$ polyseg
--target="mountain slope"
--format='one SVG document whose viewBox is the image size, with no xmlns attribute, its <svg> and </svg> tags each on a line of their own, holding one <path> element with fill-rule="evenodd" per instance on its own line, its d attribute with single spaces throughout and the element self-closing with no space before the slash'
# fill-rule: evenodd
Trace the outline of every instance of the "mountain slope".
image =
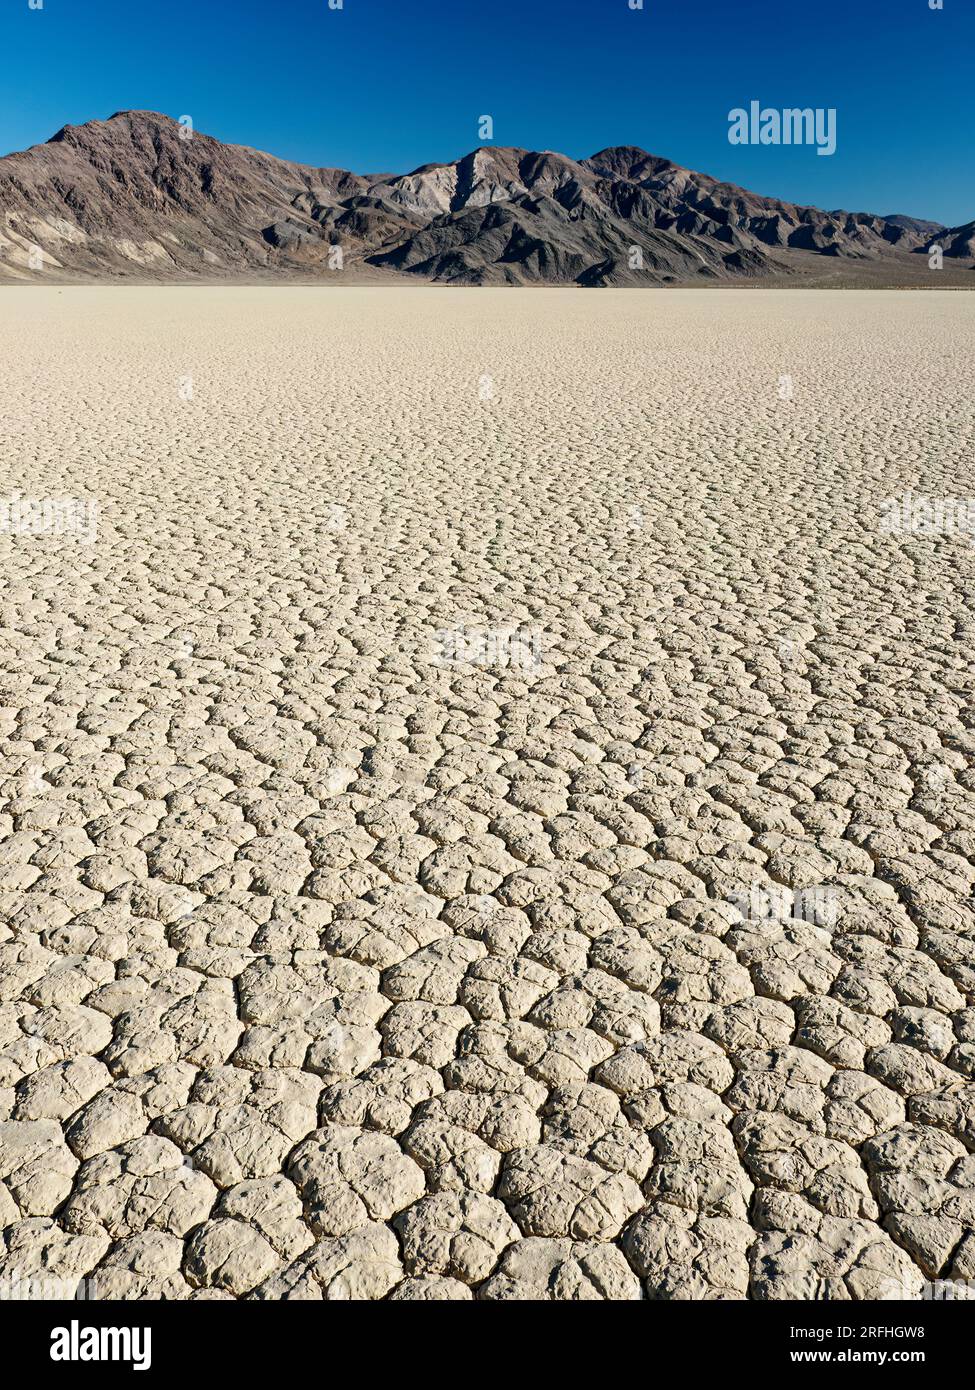
<svg viewBox="0 0 975 1390">
<path fill-rule="evenodd" d="M 0 159 L 0 280 L 172 280 L 234 278 L 336 278 L 337 270 L 368 278 L 411 276 L 440 283 L 626 285 L 721 282 L 794 277 L 888 275 L 930 284 L 927 261 L 917 255 L 937 236 L 952 247 L 953 264 L 973 258 L 971 227 L 951 230 L 909 217 L 823 211 L 765 198 L 633 147 L 612 147 L 579 162 L 559 153 L 495 147 L 479 149 L 452 163 L 426 165 L 408 174 L 359 175 L 338 169 L 307 167 L 186 130 L 165 115 L 122 111 L 109 119 L 61 129 L 48 143 Z"/>
</svg>

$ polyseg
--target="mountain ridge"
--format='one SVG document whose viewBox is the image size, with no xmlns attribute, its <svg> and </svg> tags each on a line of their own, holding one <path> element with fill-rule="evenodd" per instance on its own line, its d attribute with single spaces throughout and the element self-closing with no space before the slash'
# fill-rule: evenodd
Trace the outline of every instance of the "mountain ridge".
<svg viewBox="0 0 975 1390">
<path fill-rule="evenodd" d="M 170 117 L 147 111 L 120 111 L 105 120 L 64 126 L 45 142 L 0 158 L 0 282 L 171 281 L 248 278 L 341 281 L 340 271 L 360 279 L 429 281 L 437 284 L 628 286 L 709 283 L 880 283 L 884 278 L 936 287 L 925 253 L 938 240 L 953 272 L 970 271 L 975 257 L 975 222 L 951 229 L 903 214 L 827 211 L 757 194 L 630 145 L 611 146 L 578 160 L 557 151 L 483 145 L 453 161 L 425 164 L 405 174 L 360 174 L 332 167 L 304 165 L 187 129 Z"/>
</svg>

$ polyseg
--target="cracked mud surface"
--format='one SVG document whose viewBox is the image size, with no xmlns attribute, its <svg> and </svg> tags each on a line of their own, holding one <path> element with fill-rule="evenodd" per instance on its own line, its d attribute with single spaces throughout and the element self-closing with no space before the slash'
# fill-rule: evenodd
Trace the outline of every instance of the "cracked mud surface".
<svg viewBox="0 0 975 1390">
<path fill-rule="evenodd" d="M 0 534 L 0 1200 L 3 1280 L 90 1282 L 100 1298 L 685 1299 L 916 1296 L 925 1278 L 975 1279 L 975 783 L 973 741 L 975 550 L 965 536 L 883 533 L 883 500 L 902 493 L 973 497 L 971 299 L 958 293 L 84 290 L 6 292 L 0 349 L 8 408 L 3 494 L 97 498 L 98 536 Z"/>
</svg>

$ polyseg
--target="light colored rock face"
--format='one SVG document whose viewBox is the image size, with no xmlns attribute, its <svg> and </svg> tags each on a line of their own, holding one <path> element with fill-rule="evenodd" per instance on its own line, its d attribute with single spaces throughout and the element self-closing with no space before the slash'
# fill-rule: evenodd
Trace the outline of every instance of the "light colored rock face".
<svg viewBox="0 0 975 1390">
<path fill-rule="evenodd" d="M 0 528 L 0 1280 L 61 1295 L 88 1279 L 101 1298 L 382 1300 L 777 1299 L 915 1297 L 926 1278 L 975 1279 L 975 675 L 975 549 L 964 535 L 883 530 L 886 498 L 975 498 L 970 296 L 737 293 L 229 290 L 7 291 L 0 343 L 9 424 L 0 499 L 69 496 L 99 503 L 96 534 Z"/>
</svg>

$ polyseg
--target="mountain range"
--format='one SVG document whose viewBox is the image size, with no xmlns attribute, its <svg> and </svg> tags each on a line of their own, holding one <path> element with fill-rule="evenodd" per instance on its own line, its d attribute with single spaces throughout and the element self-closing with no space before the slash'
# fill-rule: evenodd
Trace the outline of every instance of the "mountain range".
<svg viewBox="0 0 975 1390">
<path fill-rule="evenodd" d="M 906 215 L 821 210 L 764 197 L 630 146 L 611 147 L 584 159 L 507 147 L 482 147 L 451 163 L 425 165 L 410 173 L 366 175 L 293 163 L 250 148 L 226 144 L 157 113 L 125 110 L 105 120 L 65 127 L 44 144 L 0 158 L 0 281 L 74 283 L 92 281 L 152 282 L 312 280 L 317 282 L 422 281 L 455 285 L 529 285 L 626 286 L 783 282 L 813 285 L 975 285 L 975 222 L 951 229 Z M 936 281 L 927 254 L 934 243 L 942 247 L 945 269 Z"/>
</svg>

